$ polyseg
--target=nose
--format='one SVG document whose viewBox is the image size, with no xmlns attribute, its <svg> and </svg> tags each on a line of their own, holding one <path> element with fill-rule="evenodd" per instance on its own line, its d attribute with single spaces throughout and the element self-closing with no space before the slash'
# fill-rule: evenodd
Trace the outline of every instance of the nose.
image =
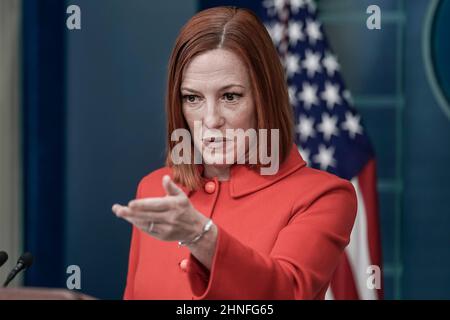
<svg viewBox="0 0 450 320">
<path fill-rule="evenodd" d="M 219 104 L 213 101 L 209 101 L 211 102 L 207 102 L 207 108 L 206 113 L 204 117 L 204 123 L 206 127 L 210 129 L 214 129 L 222 127 L 224 125 L 225 121 L 221 113 L 220 106 Z"/>
</svg>

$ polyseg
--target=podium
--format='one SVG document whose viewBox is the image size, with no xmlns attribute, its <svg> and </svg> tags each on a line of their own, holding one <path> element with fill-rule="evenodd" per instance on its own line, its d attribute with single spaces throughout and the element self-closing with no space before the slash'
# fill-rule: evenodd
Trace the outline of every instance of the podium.
<svg viewBox="0 0 450 320">
<path fill-rule="evenodd" d="M 98 300 L 90 296 L 82 294 L 77 292 L 64 289 L 35 288 L 0 288 L 0 300 Z"/>
</svg>

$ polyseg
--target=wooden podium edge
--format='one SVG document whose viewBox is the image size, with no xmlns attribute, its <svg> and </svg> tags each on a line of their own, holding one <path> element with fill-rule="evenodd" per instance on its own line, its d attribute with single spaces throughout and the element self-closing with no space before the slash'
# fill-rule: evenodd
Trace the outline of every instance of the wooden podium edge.
<svg viewBox="0 0 450 320">
<path fill-rule="evenodd" d="M 96 298 L 74 291 L 63 289 L 41 288 L 0 288 L 0 300 L 97 300 Z"/>
</svg>

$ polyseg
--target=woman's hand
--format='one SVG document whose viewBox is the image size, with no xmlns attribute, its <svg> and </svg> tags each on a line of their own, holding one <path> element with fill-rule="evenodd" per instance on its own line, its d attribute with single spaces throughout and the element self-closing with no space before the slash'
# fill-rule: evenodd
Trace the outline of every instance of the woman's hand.
<svg viewBox="0 0 450 320">
<path fill-rule="evenodd" d="M 171 241 L 190 240 L 200 233 L 204 225 L 208 219 L 194 208 L 190 202 L 186 194 L 171 180 L 169 176 L 165 175 L 162 180 L 162 185 L 166 192 L 166 197 L 145 198 L 133 200 L 129 202 L 128 206 L 123 206 L 115 204 L 112 209 L 116 216 L 124 219 L 143 231 L 160 240 L 167 241 Z"/>
</svg>

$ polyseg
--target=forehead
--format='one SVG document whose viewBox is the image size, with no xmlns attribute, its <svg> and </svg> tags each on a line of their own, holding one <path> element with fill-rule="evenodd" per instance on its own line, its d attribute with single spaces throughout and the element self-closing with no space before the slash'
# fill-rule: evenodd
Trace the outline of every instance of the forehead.
<svg viewBox="0 0 450 320">
<path fill-rule="evenodd" d="M 248 71 L 244 63 L 237 55 L 230 51 L 222 49 L 214 49 L 201 54 L 192 59 L 192 60 L 188 65 L 183 75 L 183 85 L 219 85 L 227 85 L 229 81 L 246 86 L 249 84 L 249 78 Z"/>
</svg>

